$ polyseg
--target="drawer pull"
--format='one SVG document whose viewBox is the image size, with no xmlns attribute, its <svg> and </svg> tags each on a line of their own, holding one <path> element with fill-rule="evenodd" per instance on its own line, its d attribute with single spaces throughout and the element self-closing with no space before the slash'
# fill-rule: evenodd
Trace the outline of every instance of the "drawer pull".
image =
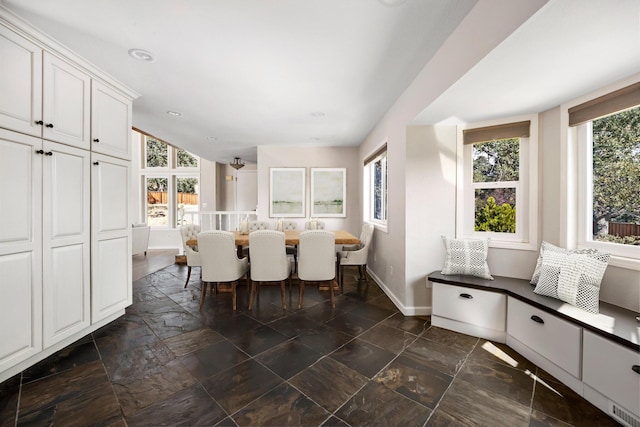
<svg viewBox="0 0 640 427">
<path fill-rule="evenodd" d="M 465 293 L 463 293 L 459 295 L 461 297 L 467 299 L 473 299 L 473 296 L 469 294 Z"/>
<path fill-rule="evenodd" d="M 536 315 L 532 315 L 530 319 L 538 323 L 543 324 L 544 324 L 544 320 L 538 316 Z"/>
<path fill-rule="evenodd" d="M 632 368 L 632 370 L 638 374 L 640 374 L 640 365 L 633 365 Z"/>
</svg>

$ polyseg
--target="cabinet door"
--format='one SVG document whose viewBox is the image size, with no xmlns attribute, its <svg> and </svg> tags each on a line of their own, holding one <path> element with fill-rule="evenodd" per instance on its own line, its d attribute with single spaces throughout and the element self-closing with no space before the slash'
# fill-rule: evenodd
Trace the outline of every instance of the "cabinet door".
<svg viewBox="0 0 640 427">
<path fill-rule="evenodd" d="M 42 347 L 42 284 L 41 265 L 42 261 L 41 218 L 42 158 L 35 150 L 40 150 L 41 139 L 0 129 L 0 372 L 39 352 Z"/>
<path fill-rule="evenodd" d="M 131 150 L 130 145 L 132 104 L 130 100 L 115 91 L 100 83 L 94 80 L 92 83 L 92 116 L 91 139 L 92 151 L 117 157 L 129 160 L 131 157 Z"/>
<path fill-rule="evenodd" d="M 46 52 L 43 56 L 43 115 L 44 119 L 43 138 L 86 149 L 90 149 L 90 78 L 84 73 L 62 60 Z"/>
<path fill-rule="evenodd" d="M 45 348 L 77 332 L 90 325 L 90 160 L 88 151 L 51 142 L 45 141 L 43 145 L 44 154 L 43 161 L 43 339 Z"/>
<path fill-rule="evenodd" d="M 92 322 L 96 322 L 125 308 L 132 303 L 131 262 L 131 227 L 129 206 L 130 170 L 129 162 L 100 154 L 92 153 L 91 179 L 92 187 L 92 293 Z"/>
<path fill-rule="evenodd" d="M 42 49 L 3 26 L 0 26 L 0 127 L 40 137 L 43 127 L 35 122 L 42 120 Z"/>
</svg>

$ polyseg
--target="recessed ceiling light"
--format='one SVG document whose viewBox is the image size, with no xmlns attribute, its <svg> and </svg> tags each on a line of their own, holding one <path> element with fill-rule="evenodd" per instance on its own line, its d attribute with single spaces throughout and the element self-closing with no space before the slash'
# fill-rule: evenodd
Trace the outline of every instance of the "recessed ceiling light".
<svg viewBox="0 0 640 427">
<path fill-rule="evenodd" d="M 311 116 L 318 118 L 320 117 L 324 117 L 325 115 L 325 113 L 321 111 L 314 111 L 316 112 L 311 112 Z"/>
<path fill-rule="evenodd" d="M 138 60 L 144 61 L 147 62 L 155 62 L 156 60 L 155 56 L 151 53 L 147 51 L 140 49 L 130 49 L 128 52 L 130 56 Z"/>
<path fill-rule="evenodd" d="M 182 113 L 177 111 L 172 111 L 170 110 L 165 113 L 171 116 L 177 117 L 181 117 L 183 115 Z"/>
<path fill-rule="evenodd" d="M 217 140 L 217 137 L 213 136 L 207 136 L 206 139 L 210 141 L 214 141 Z"/>
<path fill-rule="evenodd" d="M 312 137 L 308 139 L 313 142 L 317 142 L 321 139 L 316 137 Z"/>
<path fill-rule="evenodd" d="M 392 6 L 390 7 L 398 6 L 406 2 L 408 0 L 379 0 L 380 2 L 381 3 L 386 6 Z"/>
</svg>

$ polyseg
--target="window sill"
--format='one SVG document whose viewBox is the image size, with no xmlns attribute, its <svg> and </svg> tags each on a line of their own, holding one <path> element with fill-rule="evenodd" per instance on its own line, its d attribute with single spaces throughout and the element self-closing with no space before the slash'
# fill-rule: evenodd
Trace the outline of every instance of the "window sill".
<svg viewBox="0 0 640 427">
<path fill-rule="evenodd" d="M 640 271 L 640 260 L 632 258 L 617 256 L 612 255 L 609 262 L 609 265 L 616 267 L 627 269 L 629 270 Z"/>
</svg>

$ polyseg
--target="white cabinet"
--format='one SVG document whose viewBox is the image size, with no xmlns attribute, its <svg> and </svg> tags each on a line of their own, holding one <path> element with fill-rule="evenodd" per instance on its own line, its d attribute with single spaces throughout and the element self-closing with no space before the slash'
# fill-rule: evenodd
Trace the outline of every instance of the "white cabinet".
<svg viewBox="0 0 640 427">
<path fill-rule="evenodd" d="M 504 343 L 506 334 L 506 304 L 507 298 L 505 294 L 463 287 L 433 283 L 433 302 L 432 325 L 454 330 L 458 332 L 481 337 Z"/>
<path fill-rule="evenodd" d="M 43 336 L 45 348 L 90 326 L 90 156 L 88 151 L 44 140 L 43 147 L 43 268 Z"/>
<path fill-rule="evenodd" d="M 33 43 L 0 25 L 0 127 L 35 136 L 41 136 L 42 128 L 37 122 L 42 120 L 42 49 Z"/>
<path fill-rule="evenodd" d="M 0 339 L 0 372 L 38 353 L 42 348 L 42 237 L 41 230 L 42 208 L 41 196 L 42 174 L 42 158 L 34 152 L 41 149 L 41 139 L 0 129 Z"/>
<path fill-rule="evenodd" d="M 129 213 L 130 162 L 92 152 L 91 180 L 92 186 L 92 241 L 91 245 L 92 255 L 92 301 L 91 306 L 92 322 L 96 322 L 124 308 L 132 303 L 131 271 L 131 231 Z"/>
<path fill-rule="evenodd" d="M 90 77 L 65 61 L 45 52 L 43 58 L 43 138 L 56 141 L 86 149 L 90 149 L 90 89 L 91 81 Z"/>
<path fill-rule="evenodd" d="M 632 412 L 635 416 L 640 417 L 640 367 L 640 354 L 585 330 L 584 334 L 583 373 L 583 380 L 585 384 L 620 405 L 627 410 Z M 591 401 L 590 390 L 585 387 L 585 397 Z"/>
<path fill-rule="evenodd" d="M 130 142 L 132 114 L 132 105 L 131 101 L 119 93 L 103 84 L 93 80 L 92 85 L 92 98 L 91 141 L 92 151 L 125 159 L 131 159 L 131 146 Z"/>
</svg>

